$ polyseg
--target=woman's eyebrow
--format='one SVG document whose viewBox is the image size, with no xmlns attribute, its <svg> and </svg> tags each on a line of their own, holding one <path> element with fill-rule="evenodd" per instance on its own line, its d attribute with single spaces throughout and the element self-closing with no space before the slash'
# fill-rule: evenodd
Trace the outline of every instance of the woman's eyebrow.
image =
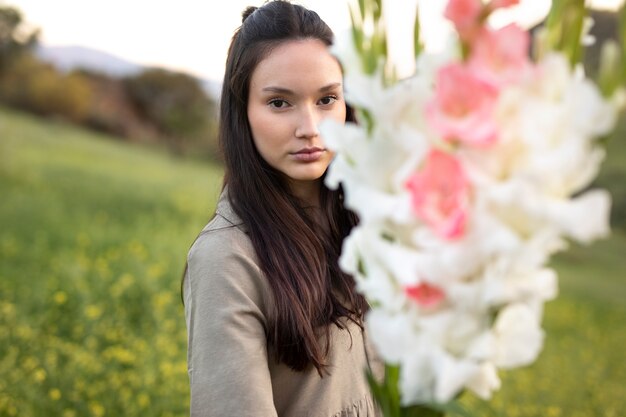
<svg viewBox="0 0 626 417">
<path fill-rule="evenodd" d="M 295 92 L 289 89 L 281 87 L 275 86 L 269 86 L 262 89 L 263 92 L 269 92 L 287 95 L 295 95 Z M 333 90 L 343 85 L 339 82 L 335 82 L 324 86 L 319 89 L 319 92 L 325 92 Z"/>
<path fill-rule="evenodd" d="M 334 82 L 336 83 L 332 83 L 320 88 L 319 91 L 320 92 L 325 92 L 333 90 L 339 87 L 341 87 L 341 82 Z"/>
<path fill-rule="evenodd" d="M 285 88 L 272 86 L 270 86 L 262 89 L 263 92 L 269 92 L 282 94 L 287 95 L 294 95 L 295 93 L 291 90 Z"/>
</svg>

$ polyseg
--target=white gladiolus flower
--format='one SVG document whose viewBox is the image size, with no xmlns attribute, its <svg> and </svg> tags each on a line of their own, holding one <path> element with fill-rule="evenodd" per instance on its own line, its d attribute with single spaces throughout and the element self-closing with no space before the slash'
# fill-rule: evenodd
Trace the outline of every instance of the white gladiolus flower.
<svg viewBox="0 0 626 417">
<path fill-rule="evenodd" d="M 470 226 L 465 236 L 454 241 L 447 241 L 437 236 L 429 230 L 424 228 L 418 228 L 413 235 L 413 244 L 423 252 L 419 257 L 420 268 L 427 276 L 436 277 L 441 282 L 461 281 L 473 275 L 490 259 L 498 253 L 504 253 L 514 250 L 520 246 L 519 239 L 512 231 L 501 223 L 494 220 L 493 215 L 489 215 L 478 207 L 474 206 L 474 211 L 470 220 Z M 486 235 L 490 236 L 490 239 L 482 239 Z"/>
<path fill-rule="evenodd" d="M 495 155 L 486 152 L 478 163 L 491 158 L 508 165 L 509 175 L 519 175 L 534 181 L 536 186 L 555 197 L 566 197 L 586 186 L 595 176 L 604 156 L 603 150 L 595 147 L 593 139 L 609 132 L 615 124 L 617 115 L 616 107 L 602 98 L 598 88 L 587 79 L 581 79 L 572 73 L 566 60 L 560 55 L 548 55 L 536 70 L 537 76 L 528 83 L 503 91 L 498 112 L 501 127 L 502 143 L 494 149 Z M 500 175 L 505 167 L 499 167 Z M 499 152 L 510 152 L 500 156 Z"/>
<path fill-rule="evenodd" d="M 543 301 L 551 300 L 556 297 L 558 291 L 557 278 L 556 273 L 550 269 L 543 268 L 530 272 L 516 272 L 514 269 L 504 276 L 497 274 L 488 274 L 486 278 L 485 292 L 484 296 L 488 305 L 501 305 L 514 302 L 524 302 L 536 299 Z"/>
<path fill-rule="evenodd" d="M 379 129 L 375 131 L 376 135 L 369 139 L 364 129 L 352 124 L 343 125 L 328 119 L 319 126 L 327 147 L 337 153 L 325 179 L 327 185 L 331 188 L 336 188 L 340 182 L 344 184 L 347 206 L 357 211 L 362 219 L 368 221 L 389 217 L 400 223 L 411 221 L 410 197 L 404 186 L 407 177 L 423 157 L 426 144 L 420 136 L 419 132 L 407 129 L 394 132 L 385 132 Z"/>
<path fill-rule="evenodd" d="M 446 402 L 453 398 L 463 387 L 479 373 L 480 369 L 479 365 L 471 361 L 465 360 L 459 360 L 447 354 L 442 354 L 435 363 L 436 365 L 437 377 L 435 387 L 434 397 L 437 402 Z"/>
<path fill-rule="evenodd" d="M 396 364 L 402 361 L 417 345 L 420 340 L 412 329 L 413 324 L 408 316 L 403 314 L 389 314 L 380 309 L 372 309 L 367 316 L 367 328 L 371 335 L 372 341 L 382 356 L 390 363 Z"/>
<path fill-rule="evenodd" d="M 540 327 L 538 318 L 529 307 L 522 304 L 513 304 L 506 307 L 499 313 L 494 326 L 494 333 L 496 349 L 495 357 L 494 361 L 495 365 L 506 369 L 530 364 L 535 360 L 542 346 L 544 334 Z"/>
<path fill-rule="evenodd" d="M 549 207 L 551 220 L 560 225 L 564 234 L 582 243 L 589 243 L 594 240 L 608 236 L 610 229 L 609 221 L 611 198 L 609 193 L 603 190 L 591 190 L 569 201 L 556 202 Z"/>
<path fill-rule="evenodd" d="M 437 378 L 436 370 L 433 365 L 436 355 L 433 344 L 423 343 L 425 338 L 421 338 L 419 343 L 414 345 L 401 363 L 400 376 L 400 388 L 402 395 L 401 401 L 403 405 L 408 405 L 433 401 L 435 386 Z"/>
<path fill-rule="evenodd" d="M 501 386 L 497 371 L 531 364 L 542 349 L 544 334 L 541 325 L 544 303 L 558 296 L 558 274 L 547 266 L 551 256 L 566 247 L 566 238 L 586 244 L 609 234 L 610 195 L 605 190 L 585 190 L 594 179 L 606 154 L 597 139 L 613 131 L 619 107 L 626 104 L 626 90 L 620 88 L 608 101 L 580 67 L 573 70 L 564 54 L 546 53 L 540 62 L 524 61 L 524 73 L 515 74 L 515 65 L 507 69 L 513 76 L 501 79 L 497 86 L 480 79 L 462 59 L 458 37 L 452 38 L 443 53 L 422 53 L 416 61 L 414 76 L 389 84 L 380 73 L 365 74 L 350 34 L 338 38 L 331 50 L 344 66 L 345 101 L 357 110 L 357 124 L 324 120 L 319 129 L 327 147 L 336 154 L 324 179 L 328 188 L 343 187 L 346 207 L 358 214 L 359 224 L 344 241 L 339 263 L 342 270 L 354 276 L 357 288 L 372 305 L 364 320 L 372 342 L 386 363 L 400 366 L 399 386 L 403 405 L 450 401 L 465 389 L 486 400 Z M 450 129 L 446 123 L 465 125 L 470 114 L 477 126 L 489 126 L 489 140 L 460 140 L 465 131 Z M 465 80 L 473 80 L 482 86 L 463 96 L 464 86 L 448 75 L 450 68 L 462 70 Z M 486 94 L 490 104 L 477 110 L 471 108 Z M 426 118 L 431 103 L 436 103 L 437 119 Z M 475 68 L 487 68 L 479 58 L 472 57 Z"/>
<path fill-rule="evenodd" d="M 370 242 L 368 241 L 366 232 L 360 228 L 356 228 L 344 241 L 340 261 L 340 267 L 348 273 L 352 274 L 355 278 L 358 290 L 366 296 L 369 300 L 385 306 L 395 307 L 396 310 L 401 307 L 403 299 L 403 295 L 398 292 L 397 283 L 389 276 L 389 272 L 384 269 L 379 261 L 380 254 L 371 250 Z"/>
<path fill-rule="evenodd" d="M 497 374 L 496 366 L 490 362 L 486 362 L 481 365 L 479 369 L 469 380 L 465 386 L 476 394 L 476 395 L 485 400 L 490 398 L 493 391 L 497 390 L 501 387 L 501 382 Z"/>
</svg>

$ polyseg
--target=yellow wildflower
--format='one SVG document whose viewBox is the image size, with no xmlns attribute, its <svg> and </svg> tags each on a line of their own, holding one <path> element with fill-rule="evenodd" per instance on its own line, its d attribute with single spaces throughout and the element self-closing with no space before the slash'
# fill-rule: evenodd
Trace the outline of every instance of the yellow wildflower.
<svg viewBox="0 0 626 417">
<path fill-rule="evenodd" d="M 49 398 L 54 401 L 56 401 L 60 399 L 61 397 L 61 392 L 59 389 L 53 388 L 55 389 L 51 389 L 48 393 Z"/>
<path fill-rule="evenodd" d="M 60 305 L 64 304 L 67 300 L 68 298 L 66 293 L 62 291 L 58 291 L 53 295 L 53 299 L 56 304 Z"/>
<path fill-rule="evenodd" d="M 47 374 L 45 370 L 41 368 L 38 368 L 33 374 L 34 380 L 40 383 L 44 381 L 46 378 Z"/>
<path fill-rule="evenodd" d="M 138 403 L 141 408 L 146 408 L 150 403 L 150 399 L 148 395 L 144 393 L 141 393 L 138 397 Z"/>
<path fill-rule="evenodd" d="M 89 409 L 94 416 L 98 417 L 102 417 L 105 413 L 105 408 L 98 402 L 89 402 Z"/>
<path fill-rule="evenodd" d="M 94 320 L 94 319 L 98 319 L 102 314 L 102 308 L 96 305 L 89 305 L 85 310 L 85 314 L 87 318 Z"/>
</svg>

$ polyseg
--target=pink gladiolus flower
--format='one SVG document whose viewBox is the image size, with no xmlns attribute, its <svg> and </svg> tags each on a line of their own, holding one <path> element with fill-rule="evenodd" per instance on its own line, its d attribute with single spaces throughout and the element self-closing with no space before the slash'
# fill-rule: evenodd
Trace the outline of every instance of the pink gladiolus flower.
<svg viewBox="0 0 626 417">
<path fill-rule="evenodd" d="M 528 54 L 530 42 L 530 34 L 513 23 L 495 31 L 485 29 L 477 35 L 472 45 L 472 50 L 468 64 L 469 68 L 477 75 L 495 86 L 501 87 L 506 84 L 516 82 L 523 78 L 532 65 Z"/>
<path fill-rule="evenodd" d="M 437 307 L 445 297 L 444 291 L 439 287 L 423 282 L 418 285 L 405 287 L 405 294 L 412 300 L 422 307 L 428 309 Z"/>
<path fill-rule="evenodd" d="M 427 156 L 421 171 L 414 173 L 408 180 L 406 184 L 412 195 L 412 204 L 416 214 L 434 229 L 436 233 L 447 239 L 456 239 L 464 234 L 469 204 L 470 185 L 460 162 L 450 154 L 439 150 L 432 150 Z"/>
<path fill-rule="evenodd" d="M 462 39 L 467 40 L 472 39 L 474 32 L 478 30 L 480 26 L 480 19 L 483 8 L 482 0 L 450 0 L 447 5 L 444 12 L 444 16 L 452 22 Z"/>
<path fill-rule="evenodd" d="M 472 145 L 482 146 L 491 144 L 497 140 L 497 127 L 493 115 L 498 95 L 498 88 L 476 76 L 472 70 L 460 64 L 451 64 L 439 70 L 436 83 L 436 94 L 426 107 L 426 117 L 431 126 L 441 135 L 444 140 L 452 141 L 456 140 Z"/>
</svg>

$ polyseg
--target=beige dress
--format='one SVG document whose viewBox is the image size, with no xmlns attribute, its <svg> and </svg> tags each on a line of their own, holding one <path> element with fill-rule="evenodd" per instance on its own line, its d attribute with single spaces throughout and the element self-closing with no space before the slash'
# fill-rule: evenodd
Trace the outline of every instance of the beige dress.
<svg viewBox="0 0 626 417">
<path fill-rule="evenodd" d="M 275 363 L 268 354 L 265 334 L 268 305 L 272 298 L 268 283 L 259 268 L 254 250 L 240 219 L 236 216 L 223 192 L 214 217 L 207 225 L 189 251 L 188 268 L 183 287 L 188 338 L 188 368 L 191 392 L 191 416 L 242 417 L 372 417 L 380 415 L 370 393 L 364 372 L 369 366 L 379 378 L 384 370 L 359 327 L 350 322 L 348 326 L 351 334 L 332 325 L 331 348 L 328 359 L 331 375 L 321 378 L 314 366 L 303 372 L 295 372 L 283 364 Z"/>
</svg>

